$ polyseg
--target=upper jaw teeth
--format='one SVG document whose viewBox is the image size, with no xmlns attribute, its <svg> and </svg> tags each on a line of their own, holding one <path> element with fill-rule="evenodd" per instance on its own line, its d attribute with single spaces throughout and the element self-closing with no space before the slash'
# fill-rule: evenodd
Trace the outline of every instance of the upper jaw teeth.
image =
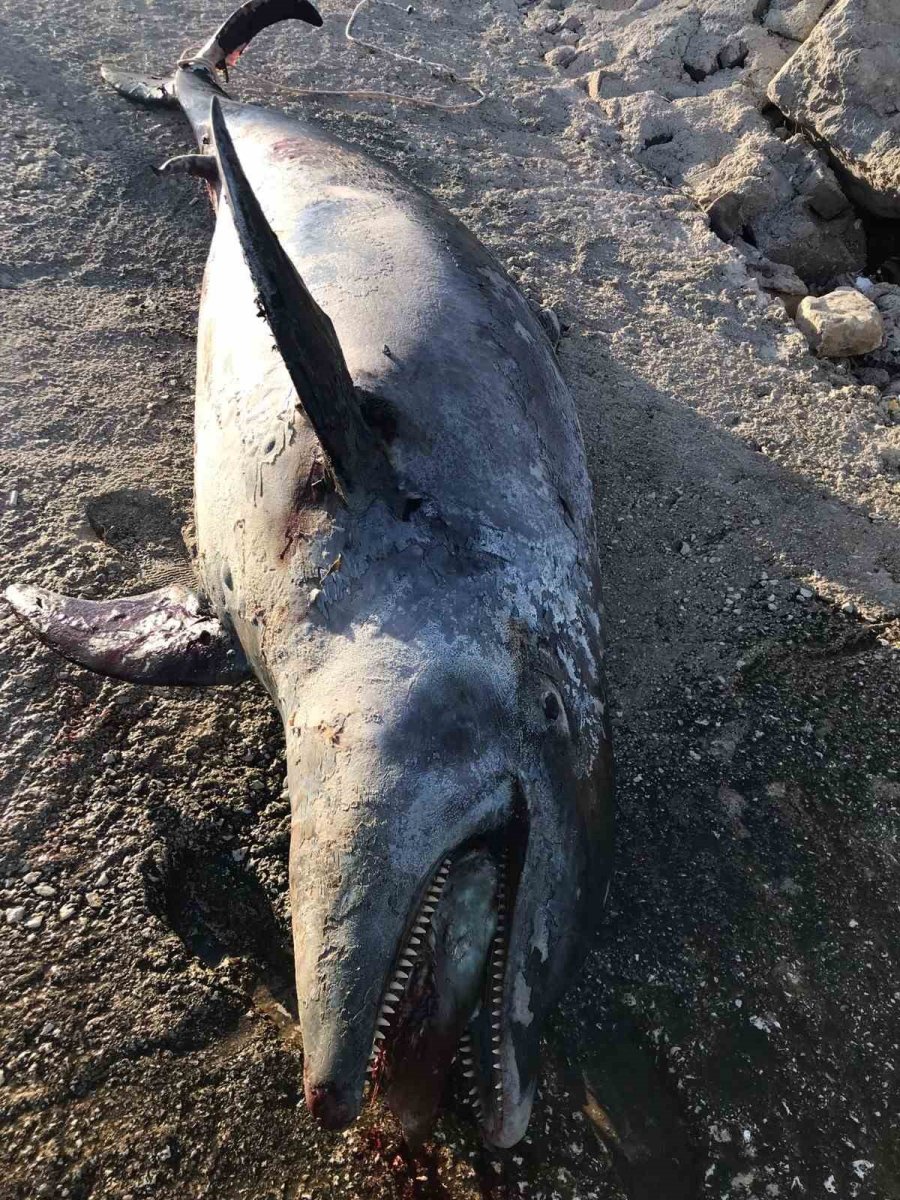
<svg viewBox="0 0 900 1200">
<path fill-rule="evenodd" d="M 396 968 L 387 986 L 377 1018 L 370 1063 L 373 1059 L 392 1024 L 401 998 L 411 976 L 413 967 L 432 922 L 433 916 L 449 876 L 452 860 L 448 857 L 440 865 L 427 891 L 406 943 L 403 948 Z"/>
</svg>

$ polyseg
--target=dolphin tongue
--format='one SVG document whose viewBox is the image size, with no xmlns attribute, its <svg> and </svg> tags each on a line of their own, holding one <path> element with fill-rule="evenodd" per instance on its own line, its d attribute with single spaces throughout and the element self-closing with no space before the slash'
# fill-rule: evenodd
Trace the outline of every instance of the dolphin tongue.
<svg viewBox="0 0 900 1200">
<path fill-rule="evenodd" d="M 433 1124 L 441 1101 L 444 1085 L 460 1041 L 484 993 L 485 973 L 496 925 L 497 868 L 488 851 L 475 848 L 456 860 L 432 919 L 427 949 L 418 959 L 398 1012 L 397 1024 L 378 1070 L 379 1088 L 383 1090 L 387 1104 L 402 1125 L 407 1142 L 414 1148 L 424 1140 Z"/>
</svg>

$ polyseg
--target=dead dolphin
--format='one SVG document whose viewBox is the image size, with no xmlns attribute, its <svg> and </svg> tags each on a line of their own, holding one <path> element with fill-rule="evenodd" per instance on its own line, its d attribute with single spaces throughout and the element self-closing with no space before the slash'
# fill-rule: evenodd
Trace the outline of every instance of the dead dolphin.
<svg viewBox="0 0 900 1200">
<path fill-rule="evenodd" d="M 545 333 L 503 268 L 453 217 L 387 167 L 308 122 L 228 99 L 218 79 L 260 28 L 290 17 L 322 21 L 306 0 L 250 0 L 167 79 L 149 80 L 106 71 L 107 79 L 132 99 L 180 106 L 193 127 L 199 151 L 167 165 L 205 179 L 217 211 L 199 311 L 195 492 L 199 587 L 94 603 L 23 586 L 6 592 L 15 612 L 51 647 L 88 668 L 141 683 L 208 684 L 254 672 L 283 715 L 292 813 L 290 876 L 297 991 L 308 1107 L 329 1127 L 343 1127 L 359 1113 L 369 1060 L 378 1086 L 413 1138 L 425 1133 L 455 1058 L 471 1092 L 484 1138 L 509 1147 L 525 1133 L 535 1088 L 541 1030 L 586 947 L 608 885 L 613 827 L 612 777 L 590 487 L 577 417 Z"/>
</svg>

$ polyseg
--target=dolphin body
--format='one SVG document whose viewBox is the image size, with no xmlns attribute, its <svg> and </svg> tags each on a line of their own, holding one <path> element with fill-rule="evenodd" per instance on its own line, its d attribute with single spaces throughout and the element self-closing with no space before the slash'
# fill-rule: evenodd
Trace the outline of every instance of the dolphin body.
<svg viewBox="0 0 900 1200">
<path fill-rule="evenodd" d="M 613 829 L 612 775 L 590 487 L 576 412 L 545 333 L 503 268 L 453 217 L 391 170 L 307 122 L 228 99 L 217 80 L 259 29 L 289 17 L 322 23 L 306 0 L 250 0 L 166 79 L 142 79 L 105 69 L 107 80 L 133 100 L 179 106 L 191 123 L 199 150 L 163 167 L 206 179 L 217 214 L 200 303 L 196 403 L 197 594 L 173 588 L 119 600 L 83 601 L 31 587 L 10 587 L 6 597 L 22 620 L 57 652 L 94 670 L 139 683 L 210 684 L 256 674 L 283 717 L 292 818 L 290 860 L 291 907 L 307 1104 L 329 1128 L 343 1127 L 359 1112 L 368 1068 L 413 1142 L 427 1133 L 455 1059 L 487 1142 L 505 1148 L 524 1136 L 536 1084 L 541 1030 L 584 951 L 608 887 Z"/>
</svg>

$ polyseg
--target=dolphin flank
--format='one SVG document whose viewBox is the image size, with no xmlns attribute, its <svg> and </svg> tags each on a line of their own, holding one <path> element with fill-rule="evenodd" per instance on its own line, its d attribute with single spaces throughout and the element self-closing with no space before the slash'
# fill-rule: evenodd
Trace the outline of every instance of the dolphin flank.
<svg viewBox="0 0 900 1200">
<path fill-rule="evenodd" d="M 520 1140 L 530 1119 L 544 1022 L 583 956 L 610 882 L 614 809 L 591 489 L 574 405 L 541 325 L 502 267 L 452 216 L 390 169 L 310 123 L 229 99 L 219 80 L 259 30 L 289 17 L 322 24 L 307 0 L 247 0 L 200 50 L 185 54 L 170 77 L 148 79 L 105 68 L 105 78 L 133 101 L 178 107 L 190 121 L 198 149 L 160 168 L 202 179 L 217 213 L 199 304 L 195 484 L 198 585 L 107 601 L 79 600 L 32 587 L 9 587 L 5 596 L 20 618 L 54 650 L 93 670 L 142 684 L 214 684 L 256 674 L 283 716 L 291 809 L 290 890 L 306 1099 L 311 1112 L 332 1129 L 356 1119 L 368 1074 L 415 1145 L 431 1128 L 451 1072 L 461 1074 L 484 1139 L 501 1148 Z"/>
</svg>

